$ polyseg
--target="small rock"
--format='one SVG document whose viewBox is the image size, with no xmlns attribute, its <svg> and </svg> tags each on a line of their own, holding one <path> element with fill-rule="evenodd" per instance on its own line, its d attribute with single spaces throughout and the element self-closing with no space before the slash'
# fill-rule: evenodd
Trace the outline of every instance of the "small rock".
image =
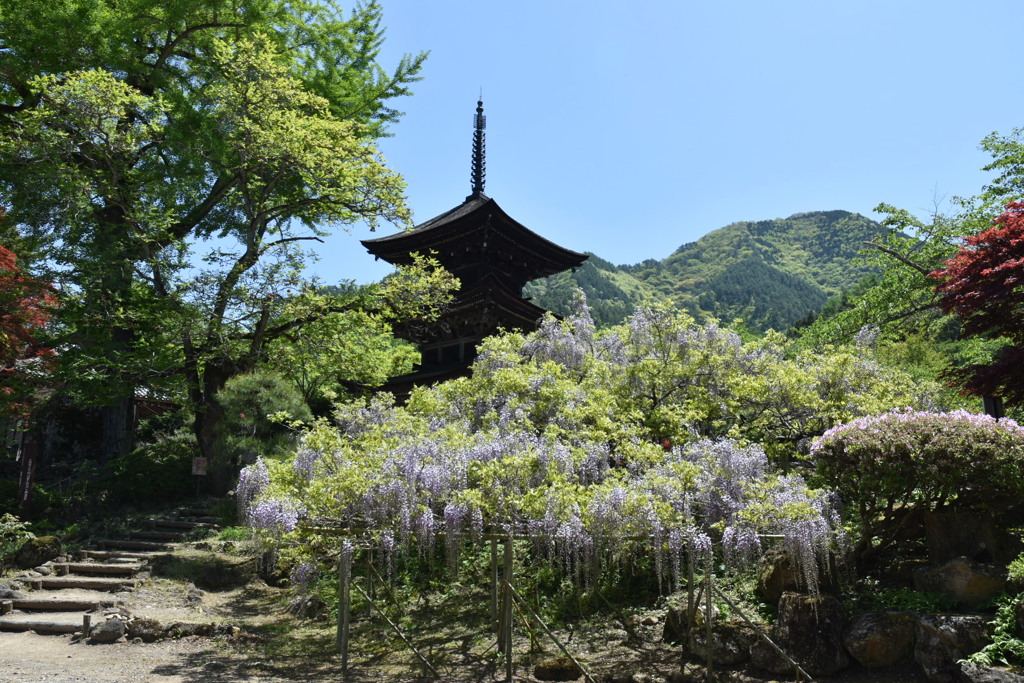
<svg viewBox="0 0 1024 683">
<path fill-rule="evenodd" d="M 41 576 L 51 576 L 53 573 L 53 569 L 49 566 L 45 565 L 41 565 L 33 570 Z"/>
<path fill-rule="evenodd" d="M 751 647 L 759 641 L 756 631 L 740 619 L 731 618 L 714 623 L 712 627 L 712 640 L 708 645 L 706 628 L 695 629 L 690 635 L 684 650 L 698 661 L 706 660 L 710 646 L 713 661 L 717 664 L 732 665 L 744 662 L 750 658 Z"/>
<path fill-rule="evenodd" d="M 706 679 L 705 671 L 705 667 L 694 663 L 684 663 L 681 670 L 670 679 L 670 683 L 705 683 Z"/>
<path fill-rule="evenodd" d="M 616 642 L 623 642 L 629 639 L 629 635 L 628 632 L 622 629 L 612 628 L 614 629 L 609 629 L 604 632 L 604 637 L 607 641 Z"/>
<path fill-rule="evenodd" d="M 327 612 L 327 605 L 322 599 L 314 595 L 299 596 L 288 605 L 287 611 L 298 618 L 314 620 L 322 617 Z"/>
<path fill-rule="evenodd" d="M 630 683 L 666 683 L 664 678 L 644 673 L 635 673 L 630 678 Z"/>
<path fill-rule="evenodd" d="M 126 632 L 126 624 L 120 617 L 114 616 L 93 627 L 90 633 L 90 642 L 97 643 L 111 643 L 120 639 Z"/>
<path fill-rule="evenodd" d="M 653 626 L 658 624 L 661 620 L 656 616 L 651 615 L 646 617 L 641 620 L 641 624 L 645 626 Z"/>
<path fill-rule="evenodd" d="M 5 600 L 20 600 L 26 598 L 26 594 L 23 592 L 14 588 L 14 584 L 13 583 L 9 585 L 0 584 L 0 599 Z"/>
<path fill-rule="evenodd" d="M 546 660 L 536 665 L 534 669 L 534 677 L 543 681 L 574 681 L 583 674 L 579 667 L 566 657 L 559 657 Z"/>
<path fill-rule="evenodd" d="M 141 618 L 131 621 L 128 627 L 128 635 L 134 639 L 144 642 L 154 642 L 164 637 L 165 630 L 158 620 L 150 618 Z"/>
</svg>

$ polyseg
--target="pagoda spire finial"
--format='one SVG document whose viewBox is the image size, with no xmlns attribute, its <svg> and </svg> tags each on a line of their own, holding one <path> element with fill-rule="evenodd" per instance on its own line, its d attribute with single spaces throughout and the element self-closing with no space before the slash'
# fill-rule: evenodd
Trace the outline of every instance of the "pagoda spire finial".
<svg viewBox="0 0 1024 683">
<path fill-rule="evenodd" d="M 477 198 L 484 195 L 485 171 L 485 136 L 486 118 L 483 112 L 482 92 L 477 104 L 476 112 L 474 120 L 475 126 L 473 141 L 472 170 L 472 187 L 471 194 L 466 200 Z"/>
</svg>

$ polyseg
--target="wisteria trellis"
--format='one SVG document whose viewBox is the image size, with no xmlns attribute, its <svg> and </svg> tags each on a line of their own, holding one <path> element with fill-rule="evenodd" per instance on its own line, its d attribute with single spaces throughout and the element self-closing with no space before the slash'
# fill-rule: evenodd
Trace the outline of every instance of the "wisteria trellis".
<svg viewBox="0 0 1024 683">
<path fill-rule="evenodd" d="M 757 373 L 785 362 L 781 353 L 762 344 L 744 344 L 733 332 L 659 308 L 641 310 L 625 326 L 597 334 L 582 300 L 576 314 L 563 321 L 548 319 L 537 333 L 493 338 L 482 349 L 472 377 L 416 392 L 407 407 L 396 407 L 386 398 L 340 406 L 334 427 L 322 423 L 309 430 L 292 463 L 258 463 L 243 471 L 238 490 L 250 524 L 289 541 L 297 551 L 295 580 L 311 577 L 319 555 L 337 555 L 339 542 L 317 532 L 326 526 L 351 530 L 387 559 L 401 553 L 432 551 L 439 535 L 452 565 L 465 544 L 488 533 L 531 537 L 540 555 L 561 564 L 582 581 L 595 556 L 607 561 L 647 553 L 661 578 L 679 577 L 681 561 L 720 547 L 725 562 L 746 564 L 760 551 L 762 534 L 779 536 L 812 590 L 829 554 L 845 542 L 833 495 L 810 489 L 799 476 L 775 474 L 762 448 L 733 427 L 716 436 L 708 432 L 715 416 L 746 406 L 737 395 Z M 829 391 L 842 386 L 857 407 L 876 399 L 856 387 L 867 384 L 828 377 Z M 653 429 L 650 411 L 679 417 L 667 444 Z M 886 395 L 911 404 L 914 397 L 885 386 Z M 786 367 L 795 373 L 808 364 L 799 359 Z"/>
</svg>

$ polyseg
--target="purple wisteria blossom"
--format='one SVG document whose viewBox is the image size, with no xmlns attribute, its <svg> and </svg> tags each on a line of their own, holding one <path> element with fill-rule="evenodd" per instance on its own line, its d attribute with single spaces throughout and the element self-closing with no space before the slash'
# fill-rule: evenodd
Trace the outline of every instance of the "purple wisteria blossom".
<svg viewBox="0 0 1024 683">
<path fill-rule="evenodd" d="M 264 497 L 256 501 L 249 509 L 249 523 L 253 528 L 276 534 L 291 532 L 296 528 L 302 510 L 295 501 Z"/>
<path fill-rule="evenodd" d="M 250 507 L 256 499 L 269 485 L 270 479 L 266 464 L 261 458 L 254 463 L 242 469 L 236 489 L 236 503 L 238 511 L 238 518 L 245 524 L 250 524 Z"/>
</svg>

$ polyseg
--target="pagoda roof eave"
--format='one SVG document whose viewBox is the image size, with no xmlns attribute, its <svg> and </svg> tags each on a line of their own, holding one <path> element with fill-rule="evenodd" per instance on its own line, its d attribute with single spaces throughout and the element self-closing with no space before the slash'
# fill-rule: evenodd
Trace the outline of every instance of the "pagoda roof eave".
<svg viewBox="0 0 1024 683">
<path fill-rule="evenodd" d="M 567 249 L 539 235 L 512 218 L 493 199 L 481 194 L 470 197 L 460 205 L 409 230 L 378 238 L 360 241 L 370 253 L 396 265 L 404 265 L 411 261 L 410 254 L 414 252 L 427 254 L 436 246 L 464 236 L 468 225 L 476 229 L 498 229 L 509 239 L 546 262 L 541 277 L 579 266 L 589 257 L 585 254 Z"/>
</svg>

